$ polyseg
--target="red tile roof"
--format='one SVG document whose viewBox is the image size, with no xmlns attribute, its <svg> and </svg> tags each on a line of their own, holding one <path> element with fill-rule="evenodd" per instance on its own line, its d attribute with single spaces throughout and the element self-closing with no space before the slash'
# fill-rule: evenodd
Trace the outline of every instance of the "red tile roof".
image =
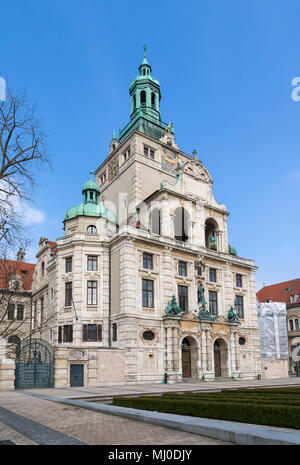
<svg viewBox="0 0 300 465">
<path fill-rule="evenodd" d="M 295 295 L 299 295 L 295 303 L 300 303 L 300 278 L 296 279 L 264 287 L 257 292 L 257 297 L 260 302 L 265 302 L 268 300 L 275 302 L 284 302 L 288 304 L 292 303 L 289 296 Z"/>
<path fill-rule="evenodd" d="M 22 278 L 23 282 L 23 290 L 30 291 L 32 286 L 32 278 L 35 268 L 35 264 L 5 259 L 0 259 L 0 289 L 10 289 L 10 280 L 17 274 Z"/>
</svg>

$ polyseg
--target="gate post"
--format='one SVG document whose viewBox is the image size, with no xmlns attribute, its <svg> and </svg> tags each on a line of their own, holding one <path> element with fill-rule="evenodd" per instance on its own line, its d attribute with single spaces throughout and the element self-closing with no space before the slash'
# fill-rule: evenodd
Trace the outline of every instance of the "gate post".
<svg viewBox="0 0 300 465">
<path fill-rule="evenodd" d="M 0 390 L 10 390 L 14 389 L 15 373 L 15 361 L 12 359 L 7 357 L 7 351 L 9 347 L 8 343 L 4 339 L 0 338 Z"/>
</svg>

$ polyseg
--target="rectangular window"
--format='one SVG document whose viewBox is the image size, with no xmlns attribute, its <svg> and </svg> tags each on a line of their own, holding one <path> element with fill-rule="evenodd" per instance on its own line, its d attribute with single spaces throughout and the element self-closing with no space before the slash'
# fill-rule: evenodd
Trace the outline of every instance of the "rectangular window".
<svg viewBox="0 0 300 465">
<path fill-rule="evenodd" d="M 243 300 L 243 296 L 238 295 L 236 296 L 235 307 L 237 315 L 240 319 L 243 319 L 244 317 L 244 309 Z"/>
<path fill-rule="evenodd" d="M 72 304 L 72 282 L 67 282 L 65 285 L 65 305 L 66 307 L 70 307 Z"/>
<path fill-rule="evenodd" d="M 215 282 L 217 281 L 216 276 L 216 269 L 210 268 L 209 271 L 209 281 L 211 282 Z"/>
<path fill-rule="evenodd" d="M 240 274 L 236 274 L 236 287 L 242 287 L 242 275 Z"/>
<path fill-rule="evenodd" d="M 178 274 L 181 276 L 187 276 L 187 263 L 182 261 L 179 261 L 178 266 Z"/>
<path fill-rule="evenodd" d="M 117 325 L 115 322 L 112 326 L 113 333 L 112 338 L 113 341 L 117 341 Z"/>
<path fill-rule="evenodd" d="M 72 257 L 69 257 L 65 259 L 66 263 L 66 273 L 71 272 L 72 272 Z"/>
<path fill-rule="evenodd" d="M 83 327 L 82 340 L 86 342 L 93 342 L 102 341 L 102 325 L 92 324 L 83 324 Z"/>
<path fill-rule="evenodd" d="M 8 320 L 14 320 L 15 306 L 14 304 L 8 304 L 8 308 L 7 315 Z"/>
<path fill-rule="evenodd" d="M 18 304 L 17 307 L 17 320 L 23 320 L 24 318 L 24 305 L 20 304 Z"/>
<path fill-rule="evenodd" d="M 150 157 L 153 161 L 154 159 L 154 151 L 150 149 Z"/>
<path fill-rule="evenodd" d="M 87 304 L 90 305 L 97 305 L 97 281 L 88 281 L 87 284 Z"/>
<path fill-rule="evenodd" d="M 144 156 L 148 157 L 148 148 L 144 146 Z"/>
<path fill-rule="evenodd" d="M 212 315 L 218 315 L 218 307 L 217 296 L 217 292 L 213 291 L 209 291 L 209 310 Z"/>
<path fill-rule="evenodd" d="M 148 307 L 153 308 L 154 306 L 154 297 L 153 286 L 153 282 L 152 280 L 142 279 L 142 306 L 144 307 Z"/>
<path fill-rule="evenodd" d="M 143 268 L 149 269 L 153 269 L 153 254 L 143 253 Z"/>
<path fill-rule="evenodd" d="M 97 271 L 98 269 L 98 256 L 90 256 L 89 254 L 87 261 L 87 270 L 90 271 Z"/>
<path fill-rule="evenodd" d="M 187 312 L 188 310 L 188 287 L 179 285 L 178 288 L 178 302 L 180 307 L 182 311 Z"/>
<path fill-rule="evenodd" d="M 73 342 L 73 325 L 64 325 L 58 327 L 58 343 L 67 342 Z"/>
</svg>

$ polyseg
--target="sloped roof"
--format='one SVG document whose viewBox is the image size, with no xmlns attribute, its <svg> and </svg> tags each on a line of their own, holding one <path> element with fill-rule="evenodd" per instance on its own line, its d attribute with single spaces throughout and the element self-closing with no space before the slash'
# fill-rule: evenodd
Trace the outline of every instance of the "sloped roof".
<svg viewBox="0 0 300 465">
<path fill-rule="evenodd" d="M 35 268 L 35 264 L 5 259 L 0 259 L 0 289 L 9 289 L 10 285 L 10 280 L 17 274 L 22 278 L 23 284 L 23 290 L 30 291 L 32 286 L 32 278 Z"/>
<path fill-rule="evenodd" d="M 291 304 L 290 296 L 299 295 L 295 303 L 300 303 L 300 278 L 292 280 L 283 282 L 264 287 L 257 292 L 257 297 L 260 302 L 266 302 L 267 300 L 271 300 L 275 302 L 284 302 L 287 304 Z"/>
</svg>

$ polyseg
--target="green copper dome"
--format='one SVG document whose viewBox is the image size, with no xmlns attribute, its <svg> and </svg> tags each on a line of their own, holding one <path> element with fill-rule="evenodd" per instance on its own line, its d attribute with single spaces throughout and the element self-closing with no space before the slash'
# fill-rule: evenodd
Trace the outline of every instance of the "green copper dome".
<svg viewBox="0 0 300 465">
<path fill-rule="evenodd" d="M 90 180 L 83 184 L 82 188 L 82 192 L 83 194 L 85 190 L 94 190 L 100 194 L 100 188 L 98 184 L 91 179 Z"/>
<path fill-rule="evenodd" d="M 80 205 L 69 208 L 66 213 L 64 217 L 64 221 L 74 218 L 78 216 L 88 216 L 97 218 L 101 217 L 105 218 L 111 222 L 117 225 L 117 219 L 114 213 L 103 206 L 99 204 L 100 189 L 97 183 L 93 181 L 91 177 L 89 181 L 83 184 L 82 189 L 83 201 Z M 90 172 L 91 175 L 93 174 Z"/>
</svg>

